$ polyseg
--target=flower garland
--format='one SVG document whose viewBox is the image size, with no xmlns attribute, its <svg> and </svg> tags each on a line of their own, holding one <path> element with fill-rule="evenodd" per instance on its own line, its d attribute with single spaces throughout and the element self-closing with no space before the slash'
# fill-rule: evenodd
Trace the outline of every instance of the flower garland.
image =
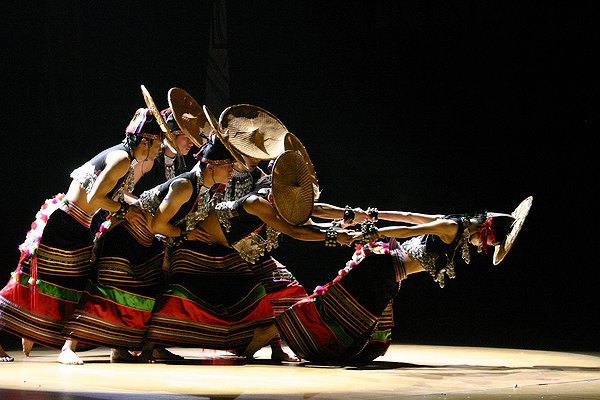
<svg viewBox="0 0 600 400">
<path fill-rule="evenodd" d="M 110 229 L 112 222 L 110 218 L 110 213 L 103 222 L 99 225 L 98 230 L 95 234 L 95 240 L 97 240 L 105 233 Z"/>
<path fill-rule="evenodd" d="M 332 283 L 338 282 L 342 277 L 346 275 L 355 267 L 362 262 L 365 258 L 371 254 L 389 254 L 389 243 L 385 243 L 380 241 L 362 244 L 358 243 L 355 247 L 355 251 L 350 260 L 346 262 L 345 267 L 338 271 L 338 276 L 334 279 Z M 324 285 L 326 286 L 318 285 L 313 292 L 316 295 L 322 295 L 327 291 L 330 284 Z"/>
<path fill-rule="evenodd" d="M 25 240 L 18 248 L 21 253 L 19 264 L 19 268 L 15 271 L 11 273 L 11 277 L 18 281 L 22 271 L 20 267 L 21 261 L 26 257 L 35 255 L 45 227 L 50 215 L 59 208 L 68 203 L 64 193 L 59 193 L 52 198 L 47 199 L 36 214 L 35 219 L 31 224 L 30 229 L 27 233 Z M 28 281 L 30 285 L 37 285 L 41 282 L 38 280 L 34 261 L 32 264 L 32 268 L 31 275 Z"/>
<path fill-rule="evenodd" d="M 31 224 L 30 230 L 27 232 L 25 241 L 18 247 L 19 251 L 27 255 L 34 255 L 38 247 L 44 229 L 50 215 L 64 204 L 68 204 L 68 200 L 65 199 L 65 193 L 59 193 L 52 198 L 47 199 L 36 214 L 35 219 Z"/>
</svg>

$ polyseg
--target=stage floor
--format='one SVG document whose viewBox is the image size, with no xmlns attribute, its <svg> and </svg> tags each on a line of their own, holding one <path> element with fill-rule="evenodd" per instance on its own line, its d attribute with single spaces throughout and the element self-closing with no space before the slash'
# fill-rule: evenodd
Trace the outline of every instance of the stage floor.
<svg viewBox="0 0 600 400">
<path fill-rule="evenodd" d="M 10 352 L 15 358 L 14 362 L 0 363 L 0 400 L 93 399 L 145 400 L 154 399 L 172 400 L 225 399 L 311 399 L 439 399 L 600 399 L 600 353 L 590 354 L 513 349 L 412 345 L 393 345 L 385 356 L 379 358 L 369 366 L 360 369 L 322 366 L 305 363 L 271 364 L 270 350 L 265 348 L 258 352 L 256 362 L 249 364 L 225 352 L 183 348 L 170 348 L 173 352 L 185 356 L 186 360 L 175 363 L 133 364 L 111 364 L 109 360 L 110 349 L 102 348 L 79 353 L 86 364 L 80 366 L 59 365 L 56 361 L 57 351 L 34 347 L 30 357 L 26 358 L 15 349 Z"/>
</svg>

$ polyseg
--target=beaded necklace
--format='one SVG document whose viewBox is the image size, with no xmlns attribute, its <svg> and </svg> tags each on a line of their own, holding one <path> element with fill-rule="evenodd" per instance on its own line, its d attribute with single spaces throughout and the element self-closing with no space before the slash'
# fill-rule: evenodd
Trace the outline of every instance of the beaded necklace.
<svg viewBox="0 0 600 400">
<path fill-rule="evenodd" d="M 185 230 L 190 231 L 194 229 L 199 221 L 203 220 L 208 216 L 209 212 L 215 206 L 211 200 L 212 193 L 209 188 L 203 185 L 203 178 L 201 170 L 195 170 L 196 178 L 196 187 L 198 195 L 192 209 L 193 211 L 189 213 L 181 220 L 174 224 L 179 226 L 185 220 Z"/>
</svg>

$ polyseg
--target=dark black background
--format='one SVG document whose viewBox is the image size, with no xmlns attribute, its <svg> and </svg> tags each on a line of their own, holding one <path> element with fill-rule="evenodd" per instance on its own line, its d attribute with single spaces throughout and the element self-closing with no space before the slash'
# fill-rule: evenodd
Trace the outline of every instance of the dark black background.
<svg viewBox="0 0 600 400">
<path fill-rule="evenodd" d="M 491 256 L 474 254 L 471 265 L 458 264 L 457 277 L 442 290 L 423 273 L 405 281 L 396 302 L 395 340 L 400 343 L 467 345 L 584 351 L 598 351 L 597 333 L 599 268 L 597 258 L 597 166 L 595 149 L 599 100 L 596 56 L 599 43 L 595 2 L 420 1 L 321 2 L 259 1 L 230 2 L 226 5 L 231 103 L 252 103 L 273 112 L 304 144 L 317 170 L 323 201 L 335 204 L 440 213 L 486 210 L 511 212 L 524 197 L 534 195 L 533 208 L 513 249 L 500 266 L 491 266 Z M 211 2 L 207 1 L 122 2 L 72 1 L 42 2 L 36 7 L 26 2 L 3 2 L 2 32 L 3 142 L 3 210 L 2 271 L 6 280 L 18 261 L 18 247 L 43 200 L 68 188 L 70 171 L 103 149 L 120 141 L 133 112 L 144 104 L 139 85 L 148 87 L 159 108 L 167 107 L 167 90 L 175 86 L 183 88 L 204 104 Z M 321 243 L 299 243 L 287 237 L 275 254 L 309 290 L 333 276 L 352 252 L 347 248 L 325 249 Z M 0 333 L 4 345 L 15 339 Z"/>
</svg>

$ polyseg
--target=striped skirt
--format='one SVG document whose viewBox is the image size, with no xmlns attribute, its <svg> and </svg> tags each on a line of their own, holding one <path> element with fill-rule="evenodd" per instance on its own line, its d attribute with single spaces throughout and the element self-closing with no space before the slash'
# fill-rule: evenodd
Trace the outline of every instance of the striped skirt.
<svg viewBox="0 0 600 400">
<path fill-rule="evenodd" d="M 28 339 L 40 345 L 52 348 L 61 348 L 65 341 L 62 331 L 65 323 L 70 317 L 82 295 L 86 283 L 92 271 L 92 261 L 93 235 L 89 227 L 91 216 L 85 216 L 73 205 L 66 205 L 62 208 L 57 209 L 49 215 L 45 214 L 43 231 L 34 250 L 22 250 L 20 261 L 5 287 L 0 292 L 0 327 L 4 330 L 20 337 Z M 33 223 L 32 230 L 36 229 Z"/>
<path fill-rule="evenodd" d="M 164 253 L 164 245 L 152 235 L 144 235 L 127 222 L 122 222 L 102 235 L 95 245 L 97 278 L 89 282 L 78 305 L 71 318 L 65 326 L 64 332 L 66 337 L 91 345 L 138 350 L 142 348 L 157 296 L 164 290 L 164 280 L 162 268 Z"/>
<path fill-rule="evenodd" d="M 271 304 L 265 296 L 265 288 L 258 280 L 250 265 L 241 258 L 235 250 L 221 246 L 212 246 L 196 241 L 186 241 L 179 247 L 175 248 L 170 256 L 168 287 L 157 301 L 148 333 L 148 341 L 165 346 L 198 347 L 243 352 L 251 341 L 255 328 L 272 324 L 273 312 Z"/>
<path fill-rule="evenodd" d="M 384 354 L 391 343 L 391 330 L 393 323 L 393 300 L 399 289 L 401 280 L 406 277 L 402 261 L 402 254 L 395 241 L 391 241 L 389 251 L 382 254 L 370 253 L 344 275 L 340 275 L 309 298 L 299 302 L 276 317 L 275 321 L 282 337 L 297 356 L 309 361 L 325 364 L 365 364 Z"/>
<path fill-rule="evenodd" d="M 275 317 L 297 302 L 308 297 L 306 290 L 295 278 L 291 272 L 282 264 L 267 254 L 259 259 L 252 267 L 255 272 L 258 279 L 265 288 L 267 297 L 271 303 Z"/>
</svg>

